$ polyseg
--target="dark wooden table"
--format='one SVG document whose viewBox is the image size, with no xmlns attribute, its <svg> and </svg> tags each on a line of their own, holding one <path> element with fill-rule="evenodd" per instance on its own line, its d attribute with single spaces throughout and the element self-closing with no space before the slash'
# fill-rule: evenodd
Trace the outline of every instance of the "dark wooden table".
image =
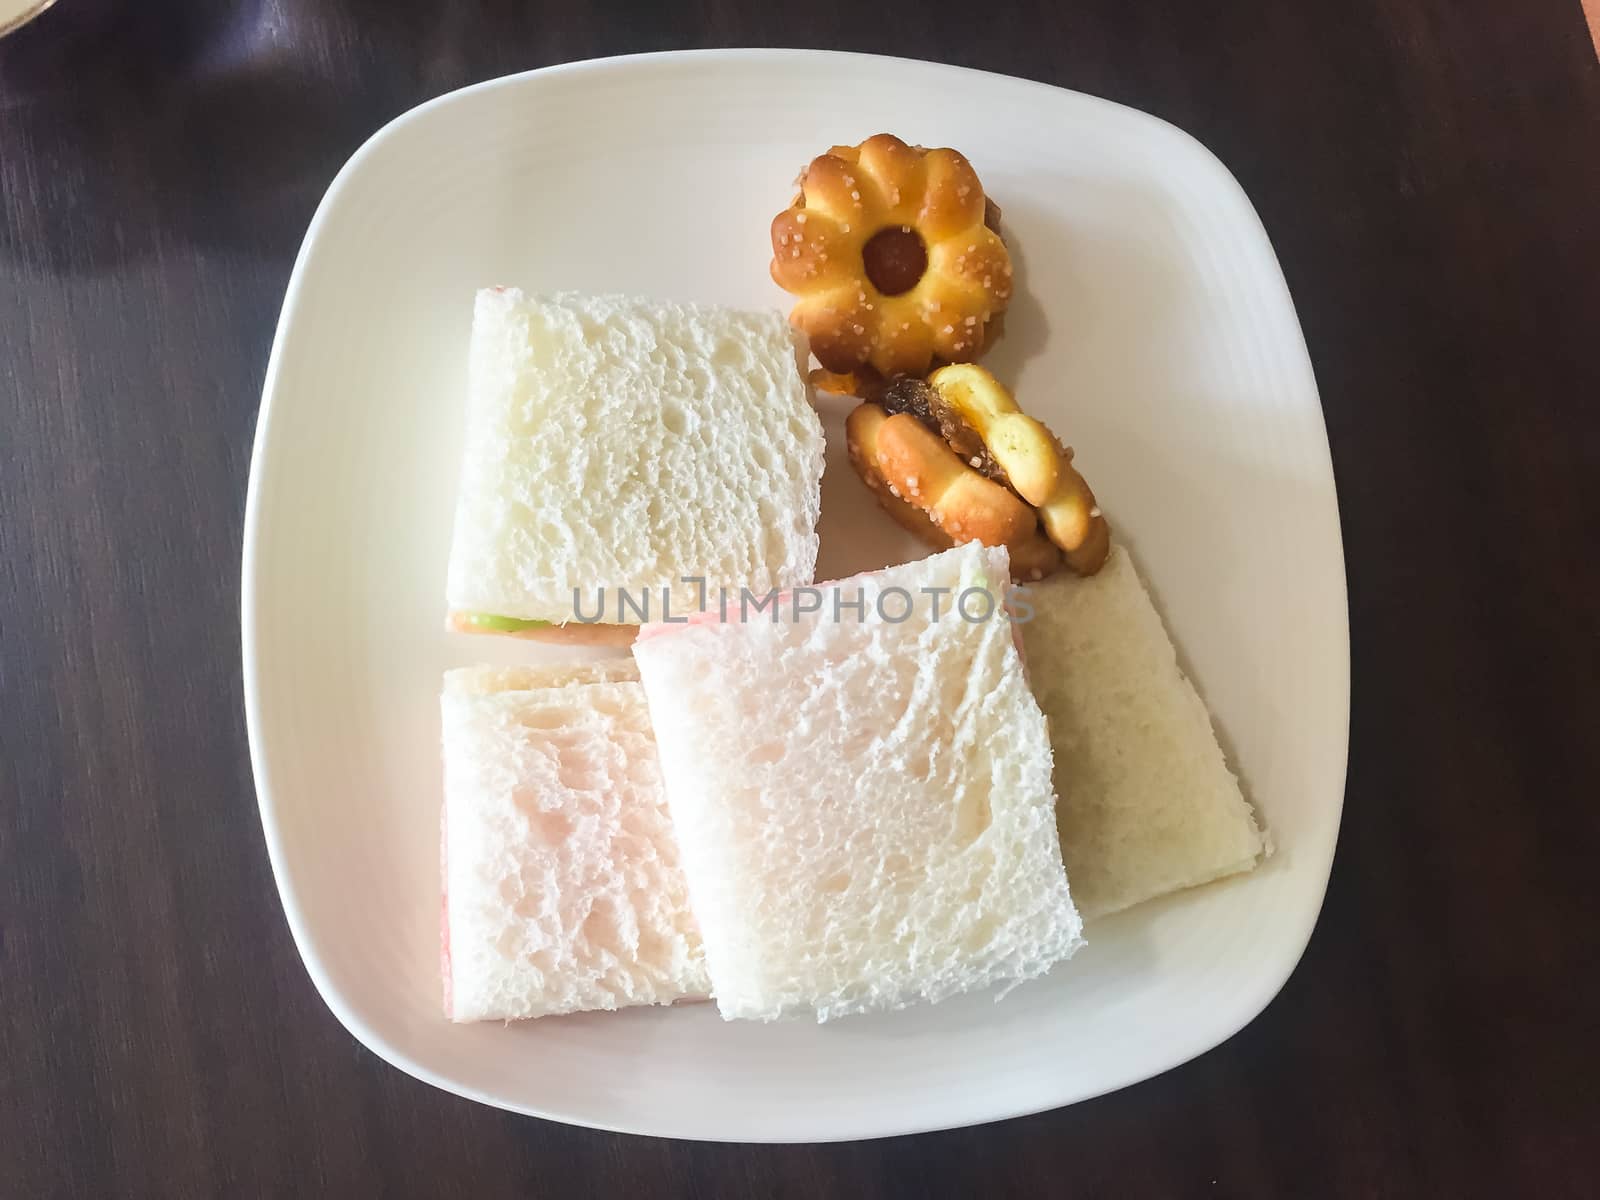
<svg viewBox="0 0 1600 1200">
<path fill-rule="evenodd" d="M 1600 235 L 1600 73 L 1578 0 L 1360 0 L 1326 4 L 1091 0 L 1000 18 L 979 4 L 814 2 L 794 5 L 440 4 L 414 0 L 255 0 L 233 4 L 65 0 L 0 48 L 0 1194 L 11 1196 L 933 1195 L 1600 1195 Z M 780 1148 L 701 1145 L 595 1134 L 479 1108 L 404 1077 L 359 1047 L 319 1001 L 288 938 L 260 835 L 243 731 L 237 605 L 243 495 L 261 376 L 294 249 L 324 185 L 367 133 L 416 102 L 467 82 L 562 60 L 648 49 L 740 44 L 818 45 L 941 59 L 1072 86 L 1154 112 L 1197 134 L 1235 172 L 1263 216 L 1297 302 L 1325 404 L 1343 514 L 1354 654 L 1353 734 L 1343 836 L 1325 911 L 1302 965 L 1266 1013 L 1224 1046 L 1160 1078 L 1078 1107 L 986 1128 L 877 1143 Z"/>
</svg>

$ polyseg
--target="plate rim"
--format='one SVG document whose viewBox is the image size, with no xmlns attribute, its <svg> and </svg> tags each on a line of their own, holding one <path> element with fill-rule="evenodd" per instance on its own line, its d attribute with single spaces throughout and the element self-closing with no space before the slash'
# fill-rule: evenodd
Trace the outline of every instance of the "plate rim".
<svg viewBox="0 0 1600 1200">
<path fill-rule="evenodd" d="M 240 620 L 242 651 L 242 685 L 252 780 L 274 882 L 296 950 L 319 996 L 349 1033 L 368 1050 L 406 1075 L 460 1097 L 505 1111 L 607 1132 L 705 1142 L 784 1144 L 866 1140 L 979 1126 L 1063 1108 L 1126 1088 L 1178 1068 L 1230 1040 L 1271 1004 L 1300 964 L 1321 916 L 1340 833 L 1348 779 L 1351 684 L 1347 563 L 1326 417 L 1304 333 L 1275 248 L 1250 198 L 1226 164 L 1192 134 L 1159 116 L 1098 96 L 1036 80 L 942 62 L 860 52 L 774 47 L 736 47 L 656 51 L 563 62 L 483 80 L 429 98 L 387 121 L 353 152 L 330 182 L 306 229 L 286 286 L 263 379 L 246 489 L 241 562 Z M 261 717 L 258 647 L 258 540 L 262 517 L 261 480 L 287 329 L 296 310 L 307 266 L 331 209 L 365 160 L 406 126 L 470 94 L 511 88 L 533 79 L 618 70 L 688 59 L 714 64 L 763 61 L 814 66 L 822 63 L 908 66 L 971 81 L 977 77 L 1066 95 L 1174 134 L 1197 149 L 1254 220 L 1271 259 L 1277 288 L 1292 318 L 1320 431 L 1318 465 L 1326 468 L 1339 575 L 1340 671 L 1339 737 L 1344 749 L 1338 768 L 1337 797 L 1325 862 L 1321 862 L 1315 908 L 1292 955 L 1282 955 L 1218 1037 L 1208 1031 L 1166 1064 L 1147 1070 L 1139 1066 L 1073 1098 L 1008 1106 L 1002 1103 L 984 1115 L 957 1116 L 948 1121 L 887 1121 L 864 1131 L 848 1128 L 721 1134 L 699 1130 L 645 1128 L 522 1104 L 487 1093 L 423 1066 L 371 1025 L 350 1005 L 312 945 L 308 921 L 289 882 Z"/>
</svg>

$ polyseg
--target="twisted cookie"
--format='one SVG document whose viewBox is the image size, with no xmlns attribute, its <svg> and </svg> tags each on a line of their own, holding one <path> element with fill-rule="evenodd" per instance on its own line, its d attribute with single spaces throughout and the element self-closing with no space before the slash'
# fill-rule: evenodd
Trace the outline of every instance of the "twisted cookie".
<svg viewBox="0 0 1600 1200">
<path fill-rule="evenodd" d="M 1109 551 L 1109 528 L 1085 480 L 1072 465 L 1073 454 L 1042 423 L 1020 411 L 1013 396 L 986 369 L 970 364 L 954 364 L 935 371 L 927 381 L 952 416 L 971 430 L 1010 486 L 1036 510 L 1048 536 L 1063 552 L 1071 569 L 1086 576 L 1099 570 Z M 946 436 L 959 451 L 965 448 L 947 431 Z"/>
<path fill-rule="evenodd" d="M 1079 575 L 1098 572 L 1109 551 L 1109 528 L 1089 487 L 1072 465 L 1072 453 L 1040 422 L 1021 412 L 1010 393 L 982 367 L 961 363 L 937 370 L 925 381 L 907 377 L 887 383 L 875 403 L 862 404 L 846 421 L 852 464 L 898 522 L 926 537 L 931 528 L 946 542 L 976 539 L 989 545 L 1010 545 L 1019 578 L 1036 578 L 1057 568 L 1062 558 Z"/>
<path fill-rule="evenodd" d="M 1014 576 L 1020 580 L 1036 580 L 1059 568 L 1061 556 L 1057 548 L 1039 533 L 1035 513 L 1009 490 L 963 462 L 941 438 L 908 413 L 887 414 L 880 406 L 868 403 L 855 408 L 847 420 L 847 444 L 852 464 L 893 519 L 937 549 L 968 541 L 1008 546 Z"/>
</svg>

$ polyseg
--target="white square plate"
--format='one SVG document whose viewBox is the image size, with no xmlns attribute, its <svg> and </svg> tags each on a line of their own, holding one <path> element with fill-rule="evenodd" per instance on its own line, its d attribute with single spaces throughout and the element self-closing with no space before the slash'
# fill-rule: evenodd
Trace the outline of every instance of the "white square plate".
<svg viewBox="0 0 1600 1200">
<path fill-rule="evenodd" d="M 485 83 L 430 101 L 374 135 L 337 177 L 314 219 L 292 275 L 266 379 L 250 483 L 242 573 L 246 711 L 265 833 L 289 923 L 320 994 L 361 1042 L 403 1070 L 467 1098 L 568 1122 L 663 1135 L 734 1140 L 817 1140 L 874 1136 L 970 1124 L 1062 1105 L 1138 1081 L 1217 1045 L 1263 1009 L 1299 959 L 1321 905 L 1339 824 L 1348 734 L 1348 641 L 1343 560 L 1328 445 L 1307 353 L 1275 255 L 1250 204 L 1226 169 L 1187 134 L 1135 110 L 1035 83 L 923 63 L 812 52 L 722 51 L 584 62 Z M 826 1025 L 723 1023 L 711 1005 L 547 1019 L 513 1026 L 453 1026 L 440 1015 L 437 698 L 441 670 L 468 662 L 555 653 L 441 631 L 472 294 L 481 285 L 630 292 L 755 307 L 788 307 L 767 275 L 769 219 L 788 202 L 797 168 L 827 147 L 882 131 L 966 152 L 1002 209 L 1020 273 L 1005 337 L 986 362 L 1068 441 L 1150 584 L 1279 852 L 1254 874 L 1139 908 L 1088 928 L 1089 946 L 1069 963 L 997 1003 L 988 995 Z M 843 459 L 837 409 L 831 412 L 820 575 L 831 576 L 922 553 L 877 512 Z"/>
</svg>

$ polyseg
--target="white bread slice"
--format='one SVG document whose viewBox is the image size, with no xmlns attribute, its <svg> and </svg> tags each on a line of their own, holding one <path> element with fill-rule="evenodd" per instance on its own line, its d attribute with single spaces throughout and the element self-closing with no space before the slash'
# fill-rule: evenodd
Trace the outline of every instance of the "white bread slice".
<svg viewBox="0 0 1600 1200">
<path fill-rule="evenodd" d="M 1107 914 L 1157 896 L 1253 868 L 1264 851 L 1263 837 L 1218 744 L 1204 703 L 1177 664 L 1174 648 L 1124 548 L 1114 547 L 1100 573 L 1084 578 L 1064 574 L 1028 587 L 1025 598 L 1035 615 L 1020 625 L 1033 690 L 1048 719 L 1055 758 L 1060 841 L 1076 901 L 1086 918 Z"/>
<path fill-rule="evenodd" d="M 795 336 L 783 315 L 613 296 L 527 296 L 515 289 L 486 289 L 477 295 L 470 351 L 465 443 L 447 588 L 449 610 L 563 624 L 575 619 L 574 588 L 582 615 L 595 620 L 605 588 L 603 622 L 640 623 L 632 609 L 617 617 L 617 588 L 660 604 L 660 588 L 670 587 L 676 612 L 692 607 L 700 592 L 682 579 L 702 576 L 712 596 L 719 587 L 784 588 L 811 582 L 816 561 L 824 435 L 800 374 Z"/>
<path fill-rule="evenodd" d="M 445 796 L 442 850 L 444 883 L 443 960 L 447 1014 L 455 1021 L 506 1020 L 705 996 L 709 986 L 662 793 L 646 701 L 631 660 L 550 668 L 480 667 L 447 672 L 442 697 Z"/>
<path fill-rule="evenodd" d="M 968 611 L 978 616 L 1010 578 L 1006 552 L 973 543 L 913 563 L 819 587 L 823 611 L 796 617 L 787 600 L 781 615 L 646 627 L 633 650 L 651 706 L 666 789 L 716 999 L 723 1017 L 767 1019 L 813 1012 L 819 1021 L 1036 977 L 1079 947 L 1081 924 L 1070 897 L 1056 836 L 1049 745 L 1042 715 L 1026 683 L 1009 620 L 966 621 L 951 610 L 957 595 L 970 588 Z M 863 621 L 848 607 L 859 591 L 868 611 Z"/>
</svg>

